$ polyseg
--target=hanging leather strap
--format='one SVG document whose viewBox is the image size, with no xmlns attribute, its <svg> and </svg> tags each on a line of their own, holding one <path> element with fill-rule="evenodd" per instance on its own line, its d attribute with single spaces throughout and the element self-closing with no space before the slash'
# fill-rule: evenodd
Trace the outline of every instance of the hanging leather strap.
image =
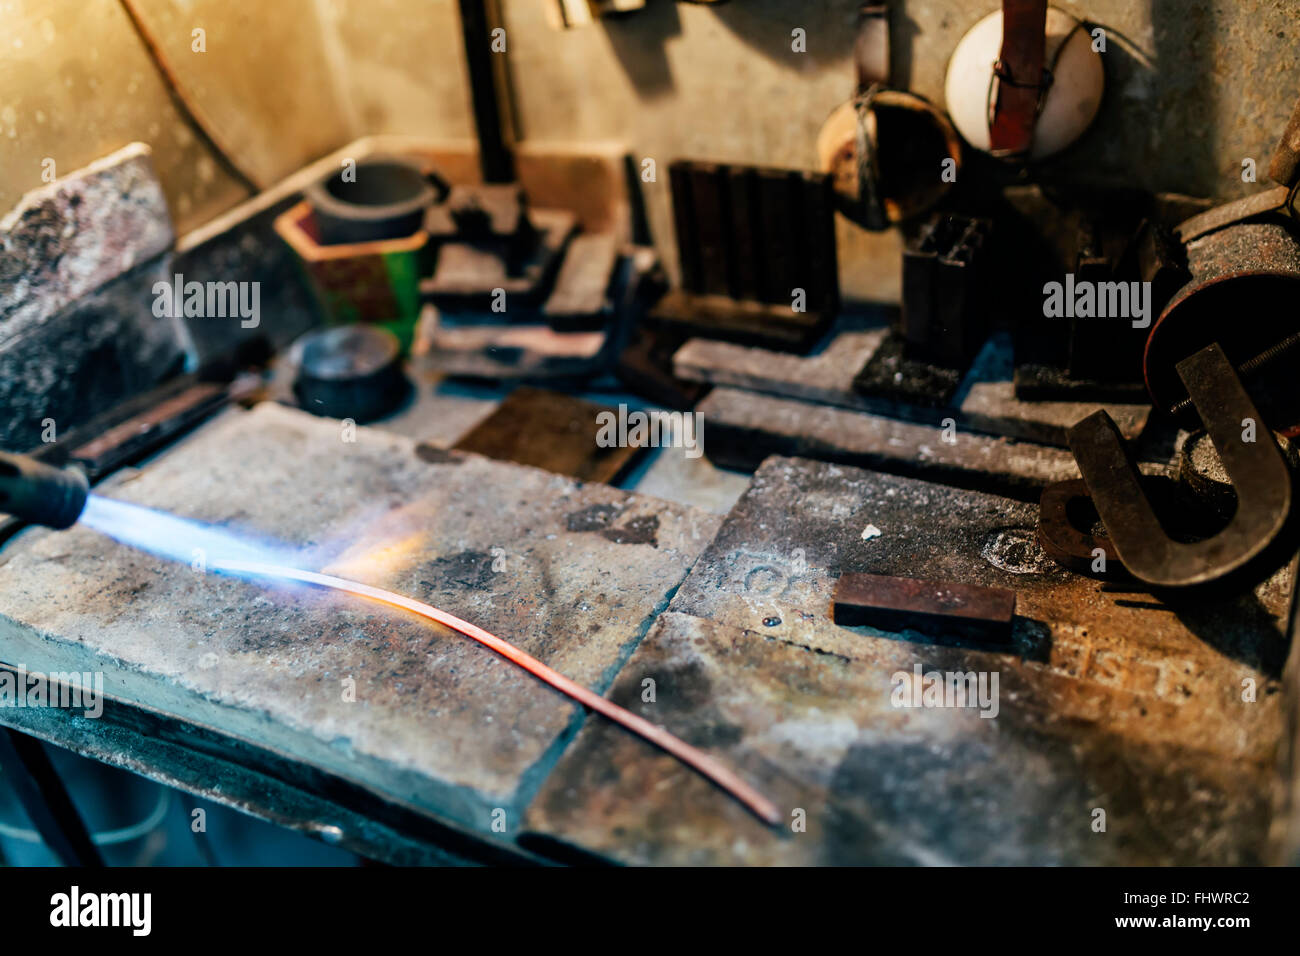
<svg viewBox="0 0 1300 956">
<path fill-rule="evenodd" d="M 1042 95 L 1045 89 L 1045 59 L 1047 0 L 1003 0 L 1003 36 L 999 58 L 994 67 L 996 87 L 991 98 L 990 131 L 990 152 L 996 156 L 1018 156 L 1029 152 Z"/>
</svg>

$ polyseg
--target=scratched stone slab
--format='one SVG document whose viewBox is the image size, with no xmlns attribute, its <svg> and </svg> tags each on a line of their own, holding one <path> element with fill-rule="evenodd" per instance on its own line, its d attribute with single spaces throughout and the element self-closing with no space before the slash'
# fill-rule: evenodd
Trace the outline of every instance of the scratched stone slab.
<svg viewBox="0 0 1300 956">
<path fill-rule="evenodd" d="M 105 691 L 249 739 L 368 786 L 391 799 L 489 831 L 493 808 L 504 808 L 509 831 L 580 717 L 567 699 L 470 640 L 378 604 L 315 589 L 242 581 L 134 551 L 80 525 L 64 532 L 25 531 L 0 552 L 0 660 L 34 670 L 104 670 Z M 100 489 L 101 493 L 256 535 L 299 550 L 302 564 L 415 596 L 489 629 L 585 685 L 604 690 L 711 537 L 720 519 L 694 509 L 469 454 L 425 448 L 404 437 L 362 428 L 344 442 L 340 423 L 266 403 L 249 412 L 229 412 L 138 472 Z M 345 700 L 346 679 L 355 685 L 355 703 Z"/>
<path fill-rule="evenodd" d="M 1175 608 L 1140 592 L 1119 592 L 1054 566 L 1034 543 L 1034 507 L 994 496 L 825 463 L 774 457 L 766 462 L 653 630 L 622 671 L 609 696 L 723 759 L 779 805 L 789 825 L 802 817 L 806 830 L 769 829 L 704 780 L 595 721 L 584 728 L 528 812 L 529 839 L 542 846 L 567 845 L 632 863 L 1237 864 L 1265 859 L 1275 752 L 1281 731 L 1279 669 L 1284 648 L 1279 620 L 1289 585 L 1284 572 L 1237 599 L 1196 597 Z M 942 579 L 1015 589 L 1019 599 L 1011 653 L 926 633 L 838 627 L 829 616 L 835 577 L 846 570 Z M 895 673 L 912 674 L 916 664 L 929 671 L 998 674 L 998 715 L 982 718 L 979 707 L 894 707 Z M 1254 681 L 1255 701 L 1243 701 L 1243 680 Z M 1098 809 L 1105 811 L 1105 832 L 1093 831 Z"/>
<path fill-rule="evenodd" d="M 1076 402 L 1024 402 L 1015 398 L 1009 343 L 995 337 L 977 358 L 958 393 L 956 409 L 932 409 L 859 394 L 853 387 L 853 379 L 885 338 L 886 328 L 856 328 L 852 318 L 842 320 L 822 350 L 807 357 L 706 339 L 689 339 L 673 357 L 675 375 L 685 380 L 736 388 L 935 424 L 950 416 L 961 426 L 1003 436 L 1065 447 L 1065 429 L 1100 408 L 1106 408 L 1126 439 L 1142 435 L 1149 416 L 1149 406 Z"/>
</svg>

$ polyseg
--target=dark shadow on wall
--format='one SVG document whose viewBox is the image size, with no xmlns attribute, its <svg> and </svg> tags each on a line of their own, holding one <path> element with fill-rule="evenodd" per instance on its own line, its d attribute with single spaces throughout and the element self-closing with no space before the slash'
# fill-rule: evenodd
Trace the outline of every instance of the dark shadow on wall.
<svg viewBox="0 0 1300 956">
<path fill-rule="evenodd" d="M 796 67 L 806 64 L 809 69 L 853 54 L 857 5 L 853 0 L 802 0 L 796 4 L 786 0 L 738 0 L 734 2 L 706 6 L 709 14 L 758 54 L 771 61 Z M 667 42 L 683 33 L 676 0 L 655 0 L 642 9 L 622 16 L 608 16 L 599 21 L 622 67 L 642 97 L 652 98 L 672 95 L 675 85 L 665 50 Z M 796 53 L 792 47 L 795 28 L 805 30 L 806 53 Z M 851 72 L 846 70 L 846 97 L 852 85 Z"/>
<path fill-rule="evenodd" d="M 1108 24 L 1086 23 L 1090 31 L 1099 26 L 1105 31 L 1104 63 L 1106 88 L 1101 110 L 1089 131 L 1051 165 L 1053 174 L 1093 185 L 1125 185 L 1208 197 L 1225 192 L 1221 168 L 1214 152 L 1222 108 L 1215 70 L 1219 26 L 1213 5 L 1202 0 L 1150 0 L 1154 42 L 1150 49 Z"/>
<path fill-rule="evenodd" d="M 922 27 L 912 15 L 904 3 L 890 9 L 889 34 L 890 51 L 889 80 L 892 86 L 902 89 L 910 89 L 914 74 L 914 39 L 922 33 Z"/>
<path fill-rule="evenodd" d="M 644 9 L 624 15 L 613 15 L 602 18 L 600 22 L 622 67 L 642 98 L 656 98 L 671 95 L 674 91 L 674 82 L 666 53 L 666 43 L 681 34 L 681 25 L 675 2 L 649 2 Z"/>
<path fill-rule="evenodd" d="M 808 69 L 853 54 L 858 3 L 850 0 L 733 0 L 733 2 L 709 6 L 711 11 L 722 25 L 758 54 L 776 63 L 799 66 L 802 58 L 807 58 Z M 805 31 L 806 53 L 796 53 L 792 48 L 793 32 L 797 27 Z M 846 70 L 846 89 L 852 85 L 851 72 Z"/>
</svg>

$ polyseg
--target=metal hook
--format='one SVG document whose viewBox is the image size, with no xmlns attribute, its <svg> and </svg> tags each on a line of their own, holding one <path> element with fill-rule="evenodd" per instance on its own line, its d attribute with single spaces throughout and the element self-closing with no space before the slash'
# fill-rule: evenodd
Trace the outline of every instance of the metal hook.
<svg viewBox="0 0 1300 956">
<path fill-rule="evenodd" d="M 1209 582 L 1240 568 L 1267 548 L 1284 526 L 1291 506 L 1291 475 L 1285 459 L 1220 346 L 1216 342 L 1178 363 L 1176 368 L 1226 470 L 1237 495 L 1237 509 L 1227 527 L 1213 537 L 1192 543 L 1175 542 L 1165 533 L 1140 486 L 1138 474 L 1116 425 L 1105 411 L 1097 411 L 1069 429 L 1067 438 L 1097 511 L 1123 564 L 1134 577 L 1154 586 L 1179 587 Z M 1242 430 L 1247 419 L 1256 423 L 1257 435 L 1255 442 L 1243 441 Z"/>
</svg>

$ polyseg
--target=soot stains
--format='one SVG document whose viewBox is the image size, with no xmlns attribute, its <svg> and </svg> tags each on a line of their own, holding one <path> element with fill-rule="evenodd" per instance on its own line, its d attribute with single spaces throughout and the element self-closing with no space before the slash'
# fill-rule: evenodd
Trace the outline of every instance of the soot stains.
<svg viewBox="0 0 1300 956">
<path fill-rule="evenodd" d="M 657 548 L 657 534 L 659 527 L 658 515 L 639 516 L 618 527 L 614 523 L 621 515 L 622 509 L 613 505 L 595 505 L 566 515 L 566 528 L 572 532 L 594 532 L 617 544 L 646 544 Z"/>
<path fill-rule="evenodd" d="M 494 575 L 492 568 L 493 557 L 490 553 L 479 551 L 466 551 L 441 557 L 427 564 L 425 570 L 433 580 L 421 580 L 421 586 L 436 590 L 452 588 L 489 589 Z"/>
<path fill-rule="evenodd" d="M 601 532 L 604 537 L 616 544 L 647 544 L 657 548 L 657 533 L 659 526 L 659 519 L 657 515 L 649 515 L 632 519 L 625 526 L 608 528 Z"/>
<path fill-rule="evenodd" d="M 598 532 L 607 529 L 619 514 L 620 509 L 613 505 L 596 505 L 571 513 L 566 516 L 566 527 L 571 532 Z"/>
<path fill-rule="evenodd" d="M 427 463 L 436 464 L 446 464 L 457 465 L 463 463 L 464 459 L 460 456 L 448 450 L 439 448 L 426 443 L 421 443 L 414 448 L 416 456 Z"/>
</svg>

